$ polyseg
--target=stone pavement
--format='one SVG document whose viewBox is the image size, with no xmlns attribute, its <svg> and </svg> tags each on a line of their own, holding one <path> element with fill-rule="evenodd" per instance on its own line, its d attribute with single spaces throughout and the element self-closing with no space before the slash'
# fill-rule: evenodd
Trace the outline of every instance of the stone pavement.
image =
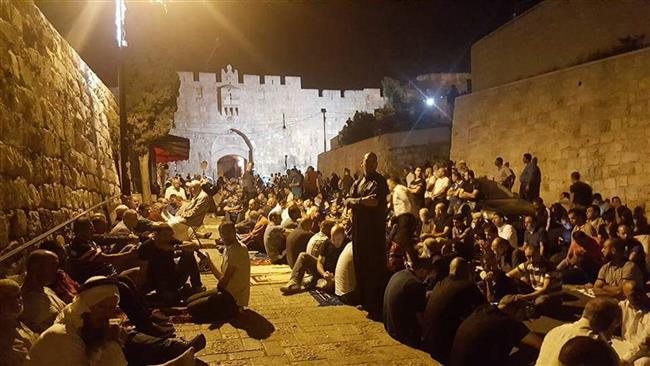
<svg viewBox="0 0 650 366">
<path fill-rule="evenodd" d="M 383 330 L 383 324 L 365 319 L 365 313 L 349 306 L 319 306 L 308 292 L 284 297 L 279 290 L 281 283 L 252 285 L 249 311 L 245 313 L 243 319 L 234 325 L 229 323 L 220 326 L 185 324 L 177 324 L 177 334 L 188 339 L 201 332 L 205 334 L 208 341 L 206 349 L 197 354 L 200 358 L 212 365 L 359 365 L 438 365 L 426 353 L 413 349 L 394 340 Z M 214 218 L 206 218 L 206 225 L 201 229 L 214 232 L 217 223 Z M 204 283 L 208 288 L 216 287 L 216 281 L 212 275 L 203 275 Z M 263 272 L 267 268 L 278 266 L 254 266 L 252 272 Z M 210 250 L 211 257 L 215 258 L 215 251 Z"/>
</svg>

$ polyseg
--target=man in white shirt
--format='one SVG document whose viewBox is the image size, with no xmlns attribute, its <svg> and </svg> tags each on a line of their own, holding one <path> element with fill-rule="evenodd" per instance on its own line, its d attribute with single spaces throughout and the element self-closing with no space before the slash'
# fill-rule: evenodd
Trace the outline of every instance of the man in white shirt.
<svg viewBox="0 0 650 366">
<path fill-rule="evenodd" d="M 350 241 L 344 248 L 340 255 L 336 265 L 335 274 L 335 294 L 340 297 L 343 302 L 347 304 L 355 304 L 354 297 L 356 285 L 356 279 L 353 258 L 353 246 Z"/>
<path fill-rule="evenodd" d="M 498 236 L 508 241 L 511 246 L 515 250 L 519 248 L 518 240 L 516 231 L 512 225 L 506 223 L 504 215 L 498 212 L 493 215 L 492 220 L 498 230 Z"/>
<path fill-rule="evenodd" d="M 446 171 L 444 167 L 439 167 L 434 173 L 436 179 L 433 185 L 433 189 L 431 195 L 431 200 L 435 203 L 441 202 L 446 200 L 446 195 L 447 191 L 451 184 L 450 178 L 446 176 Z"/>
<path fill-rule="evenodd" d="M 387 183 L 392 200 L 393 220 L 397 226 L 396 232 L 393 240 L 412 258 L 418 255 L 414 247 L 413 235 L 417 225 L 417 220 L 418 208 L 415 202 L 414 192 L 409 188 L 399 183 L 398 178 L 388 178 Z"/>
<path fill-rule="evenodd" d="M 559 359 L 560 351 L 566 342 L 577 336 L 588 336 L 596 339 L 600 339 L 608 343 L 613 333 L 621 323 L 621 311 L 617 304 L 611 299 L 602 297 L 598 297 L 591 300 L 587 303 L 583 312 L 581 319 L 573 323 L 564 324 L 553 329 L 547 333 L 542 344 L 536 364 L 538 366 L 561 366 Z"/>
<path fill-rule="evenodd" d="M 176 178 L 172 180 L 172 185 L 170 186 L 166 189 L 164 194 L 164 198 L 168 200 L 171 198 L 171 195 L 176 195 L 183 199 L 183 200 L 187 200 L 186 194 L 184 189 L 181 186 L 180 179 Z"/>
<path fill-rule="evenodd" d="M 501 185 L 506 186 L 506 182 L 510 177 L 513 173 L 509 168 L 504 165 L 504 161 L 501 157 L 497 157 L 495 161 L 495 165 L 497 169 L 493 178 L 493 180 Z"/>
<path fill-rule="evenodd" d="M 220 236 L 226 247 L 223 256 L 222 266 L 220 270 L 211 265 L 212 272 L 218 280 L 219 288 L 223 289 L 227 292 L 234 298 L 237 305 L 241 308 L 248 306 L 250 297 L 250 262 L 247 247 L 239 242 L 236 235 L 236 229 L 234 223 L 230 222 L 222 222 L 219 228 Z"/>
<path fill-rule="evenodd" d="M 55 292 L 46 286 L 55 282 L 59 264 L 59 260 L 56 254 L 49 251 L 39 249 L 31 252 L 27 259 L 26 267 L 27 269 L 26 277 L 21 290 L 23 298 L 24 308 L 22 315 L 20 318 L 30 329 L 38 333 L 42 333 L 53 324 L 56 318 L 66 305 L 55 293 Z"/>
<path fill-rule="evenodd" d="M 650 340 L 650 298 L 645 292 L 641 283 L 630 281 L 625 281 L 622 290 L 626 300 L 619 302 L 619 306 L 622 313 L 622 319 L 621 328 L 622 340 L 614 339 L 612 345 L 617 352 L 624 363 L 636 366 L 646 366 L 650 365 L 650 352 L 649 348 Z"/>
</svg>

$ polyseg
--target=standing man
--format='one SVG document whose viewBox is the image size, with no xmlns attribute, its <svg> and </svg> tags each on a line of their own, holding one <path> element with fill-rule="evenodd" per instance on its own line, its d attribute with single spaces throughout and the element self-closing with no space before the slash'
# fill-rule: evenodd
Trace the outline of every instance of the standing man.
<svg viewBox="0 0 650 366">
<path fill-rule="evenodd" d="M 498 183 L 502 185 L 507 187 L 509 181 L 513 175 L 510 169 L 504 165 L 504 161 L 501 157 L 497 157 L 495 161 L 495 165 L 497 169 L 494 175 L 493 180 Z"/>
<path fill-rule="evenodd" d="M 531 199 L 529 193 L 530 189 L 530 185 L 533 173 L 533 167 L 531 163 L 532 161 L 532 155 L 529 153 L 524 153 L 523 158 L 524 168 L 520 176 L 520 180 L 521 184 L 520 185 L 519 194 L 522 199 L 529 200 Z"/>
<path fill-rule="evenodd" d="M 386 215 L 386 201 L 388 193 L 388 187 L 385 178 L 380 174 L 376 172 L 378 161 L 376 154 L 369 152 L 364 155 L 362 166 L 365 174 L 354 183 L 351 189 L 350 196 L 346 201 L 346 205 L 352 209 L 352 238 L 354 249 L 354 261 L 358 287 L 363 306 L 368 312 L 368 318 L 379 321 L 382 316 L 382 299 L 387 277 L 385 241 Z"/>
<path fill-rule="evenodd" d="M 592 204 L 593 200 L 592 189 L 590 185 L 581 181 L 581 177 L 579 172 L 576 171 L 571 173 L 571 180 L 572 184 L 570 187 L 570 202 L 572 208 L 578 208 L 585 209 Z"/>
</svg>

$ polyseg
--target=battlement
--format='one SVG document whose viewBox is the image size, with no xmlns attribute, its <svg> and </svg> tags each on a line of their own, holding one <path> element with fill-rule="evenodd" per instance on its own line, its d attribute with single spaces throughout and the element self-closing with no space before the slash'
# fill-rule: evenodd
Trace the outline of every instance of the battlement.
<svg viewBox="0 0 650 366">
<path fill-rule="evenodd" d="M 327 100 L 346 99 L 364 99 L 368 98 L 378 100 L 383 99 L 380 88 L 365 88 L 361 90 L 307 89 L 302 89 L 301 77 L 293 76 L 263 75 L 253 75 L 243 74 L 241 83 L 239 79 L 239 72 L 230 65 L 220 71 L 220 79 L 216 73 L 193 72 L 183 71 L 178 72 L 181 83 L 224 84 L 242 85 L 246 87 L 271 86 L 283 86 L 289 89 L 295 90 L 299 90 L 306 95 L 313 95 L 313 97 L 322 98 Z"/>
</svg>

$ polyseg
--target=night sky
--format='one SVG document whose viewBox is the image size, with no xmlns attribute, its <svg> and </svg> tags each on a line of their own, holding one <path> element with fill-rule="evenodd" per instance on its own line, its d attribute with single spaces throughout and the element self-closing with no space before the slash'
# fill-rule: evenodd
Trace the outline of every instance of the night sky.
<svg viewBox="0 0 650 366">
<path fill-rule="evenodd" d="M 420 1 L 272 1 L 268 2 L 182 1 L 167 1 L 166 9 L 157 3 L 127 0 L 127 39 L 131 48 L 145 43 L 162 45 L 171 51 L 171 60 L 178 70 L 216 72 L 229 63 L 245 74 L 288 75 L 303 76 L 303 87 L 341 89 L 378 87 L 383 75 L 403 79 L 430 72 L 469 71 L 470 45 L 537 1 L 533 0 L 442 0 Z M 118 53 L 115 43 L 114 1 L 93 1 L 37 0 L 39 8 L 106 84 L 116 85 Z"/>
</svg>

